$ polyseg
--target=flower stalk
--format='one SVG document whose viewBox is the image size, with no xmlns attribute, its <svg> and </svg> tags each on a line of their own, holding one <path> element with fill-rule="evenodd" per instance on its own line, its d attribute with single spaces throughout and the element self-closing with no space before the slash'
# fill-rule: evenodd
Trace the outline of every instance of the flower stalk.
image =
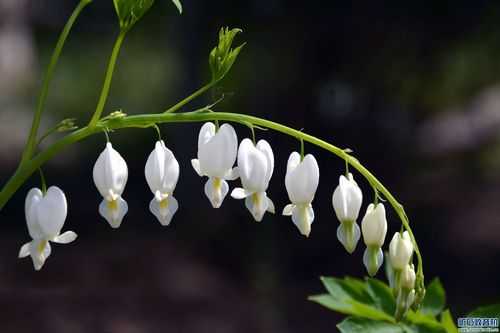
<svg viewBox="0 0 500 333">
<path fill-rule="evenodd" d="M 243 124 L 249 124 L 274 130 L 322 148 L 345 160 L 349 165 L 363 175 L 372 186 L 376 188 L 379 193 L 384 196 L 396 212 L 404 227 L 408 233 L 413 244 L 418 265 L 416 285 L 417 295 L 425 293 L 424 284 L 424 277 L 421 254 L 410 226 L 408 218 L 403 207 L 383 184 L 354 157 L 344 150 L 316 137 L 281 124 L 253 116 L 235 113 L 213 112 L 205 108 L 196 111 L 181 113 L 163 113 L 125 116 L 120 118 L 100 121 L 93 127 L 86 126 L 67 135 L 54 143 L 45 150 L 39 153 L 30 161 L 17 171 L 5 185 L 0 195 L 0 208 L 1 210 L 15 192 L 27 179 L 32 173 L 58 153 L 70 145 L 102 131 L 105 128 L 116 130 L 124 128 L 145 128 L 161 123 L 181 123 L 215 121 L 225 121 Z"/>
<path fill-rule="evenodd" d="M 91 0 L 81 0 L 76 7 L 65 25 L 58 40 L 50 60 L 45 77 L 44 77 L 39 97 L 38 98 L 37 107 L 34 115 L 30 132 L 22 157 L 21 164 L 22 164 L 31 158 L 37 146 L 37 136 L 43 111 L 45 106 L 46 101 L 50 84 L 52 80 L 53 74 L 66 40 L 77 18 L 85 7 L 93 1 Z"/>
</svg>

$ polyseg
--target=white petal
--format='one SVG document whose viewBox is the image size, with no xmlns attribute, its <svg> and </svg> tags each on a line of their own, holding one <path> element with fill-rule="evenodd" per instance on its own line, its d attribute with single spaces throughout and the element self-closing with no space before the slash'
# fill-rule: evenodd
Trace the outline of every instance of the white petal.
<svg viewBox="0 0 500 333">
<path fill-rule="evenodd" d="M 301 234 L 307 237 L 309 236 L 311 229 L 311 225 L 314 220 L 314 212 L 311 205 L 298 205 L 294 207 L 292 214 L 292 220 L 299 230 Z"/>
<path fill-rule="evenodd" d="M 235 199 L 243 199 L 253 194 L 250 192 L 242 188 L 234 188 L 232 192 L 231 193 L 231 197 L 233 197 Z"/>
<path fill-rule="evenodd" d="M 267 196 L 265 192 L 257 192 L 259 193 L 254 193 L 250 196 L 245 199 L 245 205 L 252 215 L 257 222 L 260 222 L 268 208 L 268 203 Z"/>
<path fill-rule="evenodd" d="M 121 225 L 123 218 L 126 214 L 128 210 L 128 204 L 123 198 L 119 197 L 114 201 L 109 201 L 104 199 L 99 206 L 99 212 L 101 216 L 105 218 L 112 228 L 117 228 Z"/>
<path fill-rule="evenodd" d="M 364 241 L 367 246 L 374 246 L 381 247 L 385 240 L 387 229 L 387 222 L 385 212 L 385 208 L 383 203 L 378 203 L 376 207 L 372 204 L 368 205 L 367 211 L 362 221 L 361 225 Z"/>
<path fill-rule="evenodd" d="M 33 240 L 30 244 L 30 250 L 29 248 L 31 258 L 33 262 L 34 269 L 38 271 L 42 268 L 46 260 L 51 254 L 51 247 L 49 242 L 45 240 Z"/>
<path fill-rule="evenodd" d="M 52 239 L 53 242 L 61 244 L 67 244 L 72 242 L 77 238 L 77 234 L 75 232 L 71 231 L 67 231 L 62 234 L 57 236 Z"/>
<path fill-rule="evenodd" d="M 264 154 L 266 158 L 268 163 L 267 164 L 268 166 L 266 176 L 266 183 L 268 184 L 272 176 L 274 168 L 274 155 L 271 147 L 267 141 L 262 139 L 258 141 L 256 148 Z"/>
<path fill-rule="evenodd" d="M 352 177 L 352 174 L 349 174 L 349 179 L 342 175 L 339 178 L 339 184 L 335 190 L 333 194 L 332 201 L 335 212 L 337 217 L 341 222 L 346 220 L 355 221 L 358 217 L 362 202 L 362 193 L 360 189 Z"/>
<path fill-rule="evenodd" d="M 275 207 L 273 202 L 268 196 L 267 200 L 268 202 L 268 206 L 267 211 L 273 214 L 275 214 Z"/>
<path fill-rule="evenodd" d="M 32 188 L 28 193 L 25 202 L 25 216 L 29 233 L 32 239 L 40 239 L 44 236 L 43 232 L 40 227 L 37 215 L 37 210 L 36 208 L 41 200 L 43 196 L 41 190 L 37 188 Z"/>
<path fill-rule="evenodd" d="M 369 275 L 373 277 L 377 272 L 381 266 L 383 262 L 383 258 L 384 258 L 381 248 L 366 248 L 364 253 L 363 256 L 363 262 L 366 268 Z"/>
<path fill-rule="evenodd" d="M 295 207 L 295 205 L 293 204 L 289 204 L 285 206 L 283 210 L 282 215 L 287 216 L 291 216 L 293 212 L 293 210 Z"/>
<path fill-rule="evenodd" d="M 219 208 L 228 192 L 229 192 L 229 188 L 228 184 L 225 180 L 218 178 L 210 177 L 205 185 L 205 193 L 214 208 Z"/>
<path fill-rule="evenodd" d="M 145 168 L 145 174 L 147 182 L 152 192 L 155 193 L 159 191 L 162 193 L 172 193 L 176 186 L 179 175 L 179 164 L 172 152 L 166 147 L 163 141 L 157 141 L 154 149 L 149 156 Z"/>
<path fill-rule="evenodd" d="M 112 148 L 112 144 L 108 142 L 104 151 L 100 155 L 94 166 L 93 175 L 94 182 L 101 195 L 105 198 L 110 199 L 114 199 L 123 193 L 128 177 L 128 170 L 126 162 L 118 152 Z"/>
<path fill-rule="evenodd" d="M 193 168 L 200 177 L 204 176 L 203 175 L 200 168 L 200 163 L 198 159 L 192 159 L 191 162 Z"/>
<path fill-rule="evenodd" d="M 223 124 L 214 136 L 199 147 L 198 156 L 200 163 L 200 168 L 203 173 L 211 177 L 216 177 L 223 178 L 227 174 L 228 170 L 232 169 L 236 159 L 237 149 L 237 136 L 232 126 L 228 124 Z"/>
<path fill-rule="evenodd" d="M 234 167 L 234 168 L 228 170 L 225 174 L 223 178 L 223 179 L 228 180 L 237 180 L 235 179 L 239 178 L 239 169 L 238 167 Z"/>
<path fill-rule="evenodd" d="M 251 140 L 247 138 L 241 142 L 238 152 L 238 165 L 241 181 L 244 188 L 253 192 L 264 192 L 267 188 L 268 161 L 266 155 L 256 148 Z"/>
<path fill-rule="evenodd" d="M 28 242 L 21 246 L 18 256 L 18 258 L 24 258 L 30 255 L 30 246 L 31 242 Z"/>
<path fill-rule="evenodd" d="M 167 226 L 170 224 L 171 220 L 178 209 L 178 201 L 172 196 L 170 196 L 162 201 L 157 201 L 154 197 L 151 201 L 149 207 L 151 212 L 155 215 L 158 220 L 163 226 Z"/>
<path fill-rule="evenodd" d="M 359 241 L 361 234 L 360 229 L 356 222 L 348 221 L 344 221 L 338 226 L 337 231 L 337 237 L 344 247 L 348 253 L 353 253 Z"/>
<path fill-rule="evenodd" d="M 288 163 L 287 173 L 285 179 L 285 183 L 289 197 L 291 202 L 298 204 L 306 204 L 312 202 L 319 183 L 319 167 L 313 155 L 309 154 L 304 157 L 303 161 L 297 164 L 297 157 L 300 162 L 300 155 L 295 152 L 290 155 Z"/>
<path fill-rule="evenodd" d="M 201 149 L 203 145 L 212 139 L 216 132 L 216 127 L 214 123 L 210 122 L 205 122 L 207 123 L 204 123 L 200 130 L 198 138 L 198 151 Z"/>
<path fill-rule="evenodd" d="M 44 238 L 49 239 L 59 234 L 67 216 L 67 201 L 64 192 L 59 188 L 55 186 L 51 186 L 48 190 L 46 194 L 37 205 L 36 209 L 39 225 L 45 236 Z"/>
</svg>

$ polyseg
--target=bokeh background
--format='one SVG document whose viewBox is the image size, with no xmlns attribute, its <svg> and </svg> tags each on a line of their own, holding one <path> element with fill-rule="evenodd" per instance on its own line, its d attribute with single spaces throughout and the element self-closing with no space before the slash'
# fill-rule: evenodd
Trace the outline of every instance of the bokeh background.
<svg viewBox="0 0 500 333">
<path fill-rule="evenodd" d="M 428 280 L 439 275 L 447 291 L 448 303 L 455 317 L 500 298 L 500 27 L 500 5 L 492 1 L 391 1 L 383 2 L 250 0 L 185 1 L 183 16 L 179 16 L 170 1 L 159 1 L 128 35 L 118 63 L 106 112 L 120 109 L 129 114 L 160 112 L 201 86 L 208 78 L 207 54 L 215 44 L 218 29 L 224 25 L 245 29 L 237 39 L 248 43 L 231 72 L 214 93 L 227 96 L 216 110 L 253 114 L 290 125 L 354 151 L 356 156 L 386 184 L 406 207 L 422 250 Z M 143 167 L 157 137 L 153 129 L 132 129 L 111 133 L 112 142 L 129 163 L 129 182 L 124 196 L 131 208 L 121 228 L 113 231 L 96 211 L 101 199 L 92 182 L 92 165 L 105 144 L 104 135 L 95 136 L 64 151 L 44 167 L 48 182 L 63 187 L 69 199 L 69 214 L 65 228 L 79 233 L 77 243 L 55 247 L 42 272 L 34 272 L 29 259 L 17 260 L 18 247 L 29 240 L 24 220 L 23 201 L 28 188 L 40 185 L 37 176 L 32 177 L 1 212 L 0 253 L 0 332 L 332 332 L 341 317 L 306 300 L 308 295 L 322 292 L 319 275 L 364 275 L 361 242 L 353 255 L 348 255 L 335 238 L 337 223 L 331 204 L 331 194 L 345 166 L 341 160 L 308 144 L 305 149 L 318 157 L 322 178 L 314 204 L 316 217 L 310 239 L 304 239 L 286 216 L 267 216 L 262 223 L 255 223 L 241 202 L 227 198 L 221 209 L 213 210 L 203 193 L 203 182 L 190 167 L 190 159 L 195 156 L 199 124 L 161 125 L 167 145 L 174 151 L 182 167 L 176 194 L 181 206 L 170 227 L 162 227 L 147 210 L 151 196 L 143 175 Z M 0 0 L 0 180 L 3 184 L 15 169 L 28 131 L 43 71 L 61 28 L 77 0 Z M 67 43 L 54 78 L 42 127 L 47 128 L 66 117 L 76 117 L 79 124 L 86 124 L 95 107 L 117 27 L 111 0 L 98 0 L 82 13 Z M 275 173 L 268 192 L 280 210 L 288 201 L 283 183 L 288 153 L 299 148 L 297 141 L 275 133 L 258 131 L 257 135 L 272 142 L 276 160 Z M 208 94 L 186 106 L 185 111 L 210 103 L 212 97 Z M 370 188 L 358 177 L 365 194 L 365 208 L 372 196 Z M 391 212 L 389 238 L 400 226 Z M 250 135 L 247 128 L 236 126 L 240 139 Z"/>
</svg>

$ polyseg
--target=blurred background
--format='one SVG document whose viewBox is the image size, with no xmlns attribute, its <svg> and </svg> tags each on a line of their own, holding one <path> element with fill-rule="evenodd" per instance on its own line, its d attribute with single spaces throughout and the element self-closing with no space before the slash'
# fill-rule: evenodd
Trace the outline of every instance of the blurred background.
<svg viewBox="0 0 500 333">
<path fill-rule="evenodd" d="M 248 42 L 232 70 L 213 95 L 227 95 L 216 110 L 254 114 L 298 128 L 349 149 L 404 203 L 423 252 L 427 280 L 439 275 L 447 291 L 449 307 L 457 317 L 480 305 L 500 299 L 500 61 L 500 5 L 492 1 L 391 1 L 380 3 L 340 1 L 184 1 L 183 16 L 179 16 L 170 1 L 159 1 L 128 35 L 119 60 L 105 112 L 121 109 L 128 114 L 161 112 L 208 81 L 208 53 L 215 44 L 220 26 L 240 27 L 245 31 L 236 40 Z M 55 247 L 42 272 L 34 272 L 30 259 L 17 260 L 18 247 L 29 240 L 24 218 L 24 197 L 29 188 L 40 184 L 34 175 L 1 212 L 0 255 L 0 331 L 7 332 L 242 332 L 332 332 L 342 317 L 306 300 L 307 296 L 322 292 L 319 275 L 364 276 L 361 242 L 353 255 L 348 255 L 335 237 L 338 224 L 331 205 L 331 195 L 345 166 L 341 160 L 308 144 L 305 150 L 318 156 L 322 179 L 314 203 L 316 217 L 309 240 L 302 237 L 287 217 L 267 216 L 262 223 L 254 222 L 242 202 L 227 198 L 220 210 L 212 209 L 203 192 L 204 181 L 191 168 L 190 159 L 196 156 L 199 124 L 161 125 L 163 135 L 182 166 L 176 196 L 181 206 L 170 227 L 162 227 L 147 210 L 151 195 L 143 175 L 144 165 L 157 137 L 153 129 L 132 129 L 111 133 L 111 141 L 129 163 L 129 181 L 124 196 L 131 208 L 120 229 L 113 231 L 96 210 L 101 199 L 92 182 L 92 166 L 105 144 L 105 135 L 92 137 L 62 152 L 43 168 L 49 183 L 63 187 L 69 200 L 69 213 L 65 228 L 79 233 L 77 243 Z M 0 183 L 4 183 L 14 171 L 27 135 L 41 79 L 57 37 L 77 0 L 0 0 Z M 118 31 L 111 0 L 94 2 L 82 13 L 65 47 L 50 90 L 42 131 L 66 117 L 75 117 L 80 125 L 87 123 L 97 102 L 109 54 Z M 257 136 L 272 143 L 277 163 L 268 193 L 280 210 L 288 201 L 284 185 L 284 173 L 289 152 L 299 149 L 298 141 L 275 133 L 258 131 Z M 186 106 L 185 112 L 213 101 L 209 93 Z M 388 239 L 399 229 L 399 222 L 391 211 Z M 357 176 L 365 194 L 365 206 L 372 200 L 370 187 Z M 236 126 L 240 138 L 250 136 L 248 128 Z"/>
</svg>

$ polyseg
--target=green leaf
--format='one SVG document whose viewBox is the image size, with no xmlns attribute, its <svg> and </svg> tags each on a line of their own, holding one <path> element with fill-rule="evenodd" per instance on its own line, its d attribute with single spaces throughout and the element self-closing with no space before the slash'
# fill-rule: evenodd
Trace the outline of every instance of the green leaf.
<svg viewBox="0 0 500 333">
<path fill-rule="evenodd" d="M 243 44 L 233 49 L 232 46 L 233 41 L 236 35 L 242 31 L 241 29 L 231 29 L 227 28 L 221 28 L 219 32 L 219 38 L 218 45 L 210 51 L 209 60 L 209 64 L 212 75 L 212 81 L 219 81 L 228 73 L 245 44 Z"/>
<path fill-rule="evenodd" d="M 439 323 L 435 317 L 433 315 L 429 314 L 422 313 L 421 311 L 416 312 L 412 310 L 409 310 L 406 316 L 406 320 L 409 322 L 417 324 L 419 324 L 438 325 Z"/>
<path fill-rule="evenodd" d="M 382 310 L 386 313 L 390 315 L 394 315 L 396 308 L 396 302 L 392 291 L 386 284 L 379 280 L 371 278 L 368 278 L 366 284 L 367 282 L 367 290 L 377 308 Z"/>
<path fill-rule="evenodd" d="M 456 326 L 453 318 L 449 309 L 448 309 L 441 313 L 441 323 L 444 328 L 445 328 L 447 333 L 458 333 L 458 330 Z"/>
<path fill-rule="evenodd" d="M 309 300 L 313 301 L 330 309 L 344 314 L 357 316 L 371 319 L 391 322 L 395 322 L 395 319 L 391 316 L 382 311 L 375 308 L 369 305 L 361 303 L 351 298 L 337 298 L 331 295 L 327 294 L 323 294 L 309 297 Z"/>
<path fill-rule="evenodd" d="M 172 0 L 172 1 L 177 8 L 179 12 L 179 14 L 182 14 L 183 9 L 180 0 Z"/>
<path fill-rule="evenodd" d="M 466 316 L 471 317 L 500 317 L 500 302 L 499 304 L 495 304 L 479 307 L 471 312 Z"/>
<path fill-rule="evenodd" d="M 396 324 L 378 321 L 368 319 L 364 318 L 352 317 L 348 317 L 341 322 L 337 326 L 341 333 L 404 333 L 403 328 Z"/>
<path fill-rule="evenodd" d="M 362 303 L 373 304 L 373 301 L 367 291 L 365 283 L 361 280 L 349 277 L 342 279 L 331 277 L 321 277 L 321 281 L 329 293 L 333 296 L 337 298 L 348 299 L 353 299 Z"/>
<path fill-rule="evenodd" d="M 439 324 L 420 323 L 418 324 L 401 324 L 402 327 L 404 327 L 404 332 L 409 333 L 447 333 L 447 332 L 444 327 Z"/>
<path fill-rule="evenodd" d="M 428 286 L 420 311 L 425 314 L 429 314 L 435 316 L 439 315 L 443 311 L 445 304 L 445 292 L 443 287 L 439 279 L 440 278 L 434 278 Z"/>
<path fill-rule="evenodd" d="M 150 9 L 154 2 L 154 0 L 113 0 L 116 12 L 118 16 L 121 28 L 125 30 L 130 29 L 137 21 L 141 19 L 144 14 Z"/>
</svg>

